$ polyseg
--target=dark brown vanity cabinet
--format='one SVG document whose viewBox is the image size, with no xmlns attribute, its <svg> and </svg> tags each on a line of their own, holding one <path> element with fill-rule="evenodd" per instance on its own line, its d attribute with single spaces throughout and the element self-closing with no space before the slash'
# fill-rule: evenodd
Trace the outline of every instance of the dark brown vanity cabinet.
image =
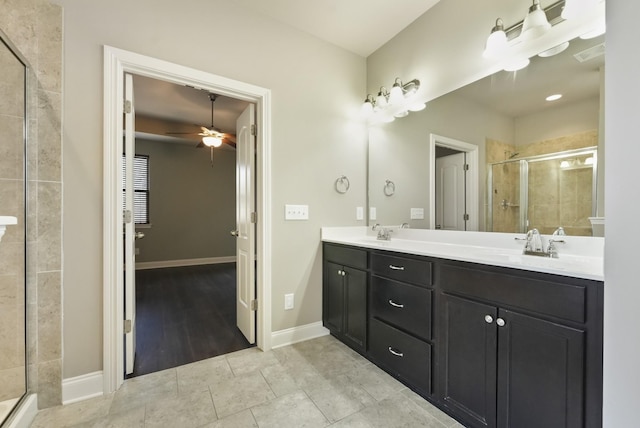
<svg viewBox="0 0 640 428">
<path fill-rule="evenodd" d="M 372 360 L 416 390 L 425 395 L 431 395 L 432 321 L 432 263 L 424 259 L 374 252 L 370 253 L 371 278 L 370 303 L 369 354 Z"/>
<path fill-rule="evenodd" d="M 443 291 L 440 297 L 441 360 L 440 365 L 440 399 L 448 410 L 472 427 L 565 428 L 601 426 L 601 379 L 602 337 L 601 284 L 591 281 L 537 274 L 533 275 L 480 268 L 444 263 L 441 267 L 439 280 Z M 548 290 L 552 295 L 543 295 Z"/>
<path fill-rule="evenodd" d="M 336 245 L 324 244 L 323 281 L 323 324 L 335 336 L 359 352 L 365 353 L 367 348 L 367 300 L 368 294 L 367 251 L 363 250 Z"/>
</svg>

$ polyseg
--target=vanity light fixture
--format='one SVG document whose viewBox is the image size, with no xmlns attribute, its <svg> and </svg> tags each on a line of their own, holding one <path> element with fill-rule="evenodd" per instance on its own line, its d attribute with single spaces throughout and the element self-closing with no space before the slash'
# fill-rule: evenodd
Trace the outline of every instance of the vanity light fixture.
<svg viewBox="0 0 640 428">
<path fill-rule="evenodd" d="M 552 27 L 547 18 L 545 12 L 541 9 L 540 0 L 533 0 L 533 4 L 529 9 L 528 13 L 523 21 L 521 37 L 528 39 L 536 38 L 541 36 Z"/>
<path fill-rule="evenodd" d="M 420 82 L 417 78 L 403 84 L 400 78 L 396 78 L 391 90 L 389 92 L 383 85 L 375 98 L 370 94 L 368 94 L 362 106 L 362 114 L 373 122 L 391 122 L 396 118 L 406 117 L 410 111 L 420 111 L 426 107 L 425 103 L 420 103 L 413 99 L 413 95 L 417 92 L 420 87 Z"/>
<path fill-rule="evenodd" d="M 564 8 L 561 15 L 563 19 L 568 20 L 577 18 L 584 14 L 594 7 L 598 4 L 600 0 L 565 0 Z"/>
<path fill-rule="evenodd" d="M 504 30 L 504 24 L 502 18 L 497 18 L 496 24 L 492 29 L 490 34 L 486 42 L 485 49 L 483 52 L 483 57 L 488 58 L 498 58 L 502 56 L 506 50 L 508 45 L 507 42 L 507 38 L 506 34 Z"/>
</svg>

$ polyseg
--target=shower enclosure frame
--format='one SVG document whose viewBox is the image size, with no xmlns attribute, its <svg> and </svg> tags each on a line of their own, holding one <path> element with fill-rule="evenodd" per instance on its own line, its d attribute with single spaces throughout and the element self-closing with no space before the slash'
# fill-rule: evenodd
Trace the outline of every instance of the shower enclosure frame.
<svg viewBox="0 0 640 428">
<path fill-rule="evenodd" d="M 593 157 L 592 172 L 592 199 L 591 216 L 595 216 L 597 208 L 597 145 L 583 148 L 563 151 L 540 155 L 529 156 L 516 159 L 509 159 L 488 164 L 487 177 L 487 231 L 493 232 L 493 167 L 497 165 L 514 164 L 518 162 L 520 166 L 519 175 L 519 195 L 520 197 L 518 231 L 515 233 L 526 233 L 528 229 L 528 203 L 529 163 L 569 158 L 584 155 L 590 155 Z"/>
</svg>

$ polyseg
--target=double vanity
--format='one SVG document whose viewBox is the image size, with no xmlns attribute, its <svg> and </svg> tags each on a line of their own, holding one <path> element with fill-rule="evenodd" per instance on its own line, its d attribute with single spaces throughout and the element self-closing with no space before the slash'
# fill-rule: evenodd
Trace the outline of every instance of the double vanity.
<svg viewBox="0 0 640 428">
<path fill-rule="evenodd" d="M 376 364 L 468 427 L 602 427 L 603 239 L 563 236 L 556 259 L 523 255 L 523 234 L 460 232 L 431 230 L 393 229 L 390 240 L 379 240 L 370 227 L 323 228 L 323 324 L 334 336 Z"/>
</svg>

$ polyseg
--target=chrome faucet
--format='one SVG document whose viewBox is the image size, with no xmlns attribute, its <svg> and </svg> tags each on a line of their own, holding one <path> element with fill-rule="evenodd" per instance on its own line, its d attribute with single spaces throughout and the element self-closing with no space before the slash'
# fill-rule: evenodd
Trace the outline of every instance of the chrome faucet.
<svg viewBox="0 0 640 428">
<path fill-rule="evenodd" d="M 372 230 L 376 231 L 377 230 L 378 231 L 377 238 L 379 240 L 384 240 L 389 241 L 391 237 L 392 229 L 382 226 L 381 225 L 376 223 L 372 228 Z"/>
<path fill-rule="evenodd" d="M 400 228 L 410 228 L 410 227 L 409 223 L 404 222 L 404 224 L 403 222 L 400 226 Z"/>
<path fill-rule="evenodd" d="M 534 228 L 534 229 L 528 231 L 524 239 L 526 242 L 523 251 L 523 255 L 530 255 L 554 258 L 558 258 L 558 252 L 555 243 L 565 243 L 565 240 L 551 239 L 550 238 L 546 249 L 543 248 L 542 238 L 538 230 Z M 522 240 L 522 238 L 515 238 L 518 240 Z"/>
<path fill-rule="evenodd" d="M 563 227 L 559 226 L 553 233 L 552 235 L 555 236 L 565 236 L 566 234 L 566 233 Z"/>
</svg>

